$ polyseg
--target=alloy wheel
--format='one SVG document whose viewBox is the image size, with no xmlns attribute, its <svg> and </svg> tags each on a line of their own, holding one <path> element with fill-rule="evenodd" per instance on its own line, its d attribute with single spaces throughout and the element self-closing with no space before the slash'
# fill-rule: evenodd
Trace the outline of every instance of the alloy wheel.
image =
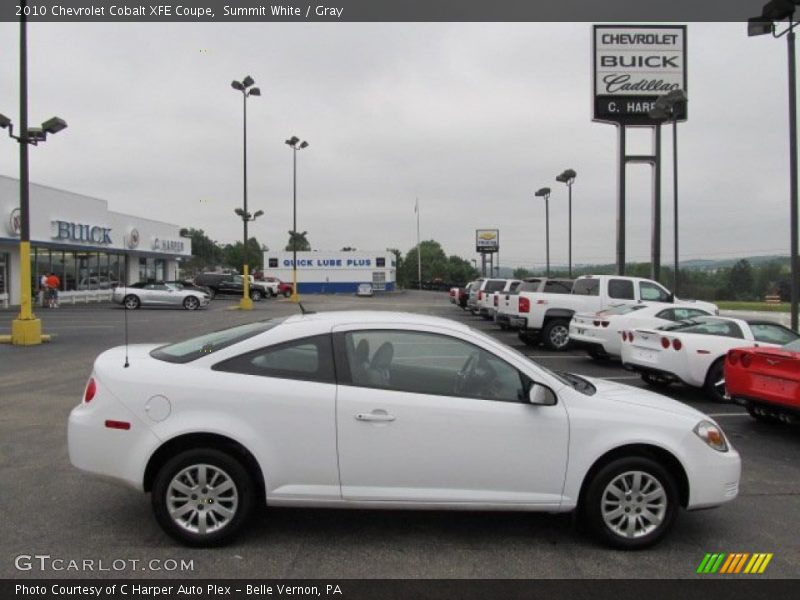
<svg viewBox="0 0 800 600">
<path fill-rule="evenodd" d="M 601 499 L 601 512 L 603 520 L 608 528 L 617 535 L 624 538 L 632 539 L 644 537 L 662 525 L 666 516 L 668 504 L 667 493 L 659 480 L 645 471 L 625 471 L 610 481 L 603 491 Z"/>
<path fill-rule="evenodd" d="M 239 503 L 237 487 L 229 474 L 217 466 L 206 464 L 196 464 L 185 468 L 176 474 L 169 483 L 166 493 L 166 503 L 169 514 L 176 525 L 190 532 L 202 535 L 219 531 L 229 524 L 235 516 Z"/>
</svg>

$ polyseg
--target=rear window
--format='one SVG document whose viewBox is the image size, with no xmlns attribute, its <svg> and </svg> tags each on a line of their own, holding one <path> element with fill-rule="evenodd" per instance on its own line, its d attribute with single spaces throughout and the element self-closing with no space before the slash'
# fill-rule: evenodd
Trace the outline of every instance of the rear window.
<svg viewBox="0 0 800 600">
<path fill-rule="evenodd" d="M 645 308 L 645 305 L 639 304 L 625 304 L 623 305 L 617 305 L 603 311 L 602 310 L 602 314 L 607 315 L 624 315 Z"/>
<path fill-rule="evenodd" d="M 599 296 L 599 279 L 579 279 L 575 281 L 572 291 L 572 293 L 576 295 Z"/>
<path fill-rule="evenodd" d="M 489 292 L 502 291 L 505 286 L 506 281 L 502 280 L 492 280 L 487 282 L 484 291 Z"/>
<path fill-rule="evenodd" d="M 699 318 L 694 320 L 680 322 L 673 326 L 668 326 L 661 329 L 686 333 L 691 333 L 736 338 L 743 339 L 744 335 L 739 325 L 735 322 L 710 318 Z"/>
<path fill-rule="evenodd" d="M 517 292 L 537 292 L 539 288 L 542 281 L 537 279 L 532 281 L 524 281 L 517 287 Z"/>
<path fill-rule="evenodd" d="M 272 319 L 241 325 L 217 331 L 180 342 L 156 348 L 150 354 L 154 359 L 175 363 L 187 363 L 209 354 L 267 331 L 282 323 L 284 319 Z"/>
</svg>

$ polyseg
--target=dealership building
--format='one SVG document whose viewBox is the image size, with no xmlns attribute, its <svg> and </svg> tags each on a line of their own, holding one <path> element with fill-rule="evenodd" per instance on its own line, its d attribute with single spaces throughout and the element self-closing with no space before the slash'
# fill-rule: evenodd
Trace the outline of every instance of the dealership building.
<svg viewBox="0 0 800 600">
<path fill-rule="evenodd" d="M 298 251 L 297 256 L 298 293 L 355 293 L 360 283 L 370 283 L 375 291 L 394 291 L 396 283 L 396 258 L 393 253 L 385 251 L 347 251 L 333 252 L 311 251 Z M 293 272 L 293 252 L 265 252 L 264 257 L 264 276 L 275 277 L 286 282 L 292 282 Z"/>
<path fill-rule="evenodd" d="M 30 194 L 31 285 L 35 292 L 42 274 L 55 273 L 61 281 L 60 299 L 64 302 L 108 299 L 111 288 L 121 282 L 130 284 L 142 280 L 170 280 L 178 277 L 180 261 L 191 257 L 191 240 L 180 236 L 180 226 L 108 210 L 108 201 L 31 183 Z M 0 306 L 20 303 L 19 243 L 20 229 L 19 201 L 20 183 L 18 179 L 0 176 L 0 288 Z"/>
</svg>

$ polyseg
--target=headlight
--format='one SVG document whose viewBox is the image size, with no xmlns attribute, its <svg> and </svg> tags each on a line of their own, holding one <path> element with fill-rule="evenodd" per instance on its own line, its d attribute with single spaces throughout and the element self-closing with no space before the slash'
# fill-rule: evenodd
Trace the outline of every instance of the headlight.
<svg viewBox="0 0 800 600">
<path fill-rule="evenodd" d="M 698 423 L 693 430 L 695 434 L 709 446 L 715 450 L 722 452 L 728 452 L 728 446 L 724 435 L 720 427 L 709 421 L 704 420 Z"/>
</svg>

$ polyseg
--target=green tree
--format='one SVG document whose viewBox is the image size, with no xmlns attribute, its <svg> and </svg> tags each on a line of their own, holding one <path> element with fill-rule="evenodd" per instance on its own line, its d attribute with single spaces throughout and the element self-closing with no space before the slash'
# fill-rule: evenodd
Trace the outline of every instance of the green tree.
<svg viewBox="0 0 800 600">
<path fill-rule="evenodd" d="M 311 251 L 311 246 L 307 239 L 307 231 L 301 232 L 289 231 L 289 241 L 285 249 L 290 252 L 295 250 L 298 251 Z"/>
<path fill-rule="evenodd" d="M 455 255 L 447 256 L 439 243 L 433 240 L 420 242 L 420 251 L 423 282 L 452 283 L 463 284 L 477 276 L 477 273 L 469 261 Z M 407 252 L 403 260 L 398 262 L 397 277 L 399 285 L 406 287 L 416 287 L 418 283 L 418 250 L 416 246 Z M 399 257 L 399 252 L 391 249 Z"/>
<path fill-rule="evenodd" d="M 518 279 L 523 279 L 530 276 L 531 272 L 528 269 L 520 267 L 521 268 L 516 268 L 513 272 L 513 278 Z"/>
<path fill-rule="evenodd" d="M 218 243 L 210 239 L 202 229 L 186 228 L 180 229 L 180 237 L 191 238 L 192 248 L 192 258 L 184 263 L 183 269 L 192 272 L 198 272 L 206 269 L 215 267 L 223 262 L 223 249 Z"/>
<path fill-rule="evenodd" d="M 754 283 L 753 270 L 749 262 L 745 259 L 741 259 L 734 264 L 729 273 L 728 286 L 728 290 L 731 298 L 737 300 L 747 300 L 752 299 Z"/>
<path fill-rule="evenodd" d="M 387 251 L 392 253 L 395 257 L 395 267 L 398 274 L 403 262 L 402 254 L 400 250 L 395 248 L 388 248 Z"/>
<path fill-rule="evenodd" d="M 222 262 L 223 266 L 229 267 L 241 272 L 244 262 L 244 255 L 242 242 L 237 242 L 233 244 L 227 244 L 223 249 L 223 258 Z M 253 237 L 248 240 L 247 249 L 248 266 L 251 274 L 256 270 L 263 270 L 263 253 L 261 244 Z"/>
</svg>

